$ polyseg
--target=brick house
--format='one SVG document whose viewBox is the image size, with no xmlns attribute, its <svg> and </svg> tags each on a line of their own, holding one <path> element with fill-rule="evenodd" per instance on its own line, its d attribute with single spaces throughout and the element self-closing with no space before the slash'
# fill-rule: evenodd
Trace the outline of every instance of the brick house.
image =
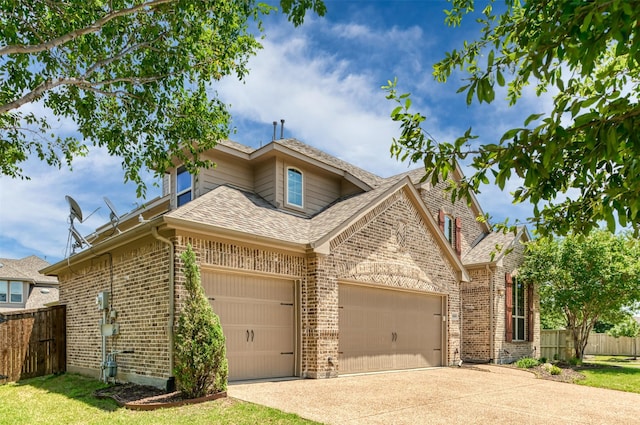
<svg viewBox="0 0 640 425">
<path fill-rule="evenodd" d="M 194 176 L 178 165 L 163 179 L 163 196 L 120 218 L 116 228 L 109 224 L 97 230 L 99 236 L 89 248 L 43 271 L 60 279 L 60 302 L 67 305 L 67 370 L 98 376 L 101 369 L 100 313 L 94 304 L 98 292 L 109 292 L 108 321 L 119 326 L 117 334 L 105 338 L 106 350 L 134 349 L 134 353 L 119 356 L 118 379 L 159 386 L 171 386 L 173 326 L 180 311 L 183 289 L 180 254 L 191 243 L 201 268 L 202 284 L 215 312 L 220 316 L 226 338 L 230 380 L 282 377 L 324 378 L 351 373 L 452 365 L 460 361 L 503 362 L 534 353 L 539 345 L 539 312 L 537 294 L 517 281 L 517 270 L 528 235 L 524 227 L 517 235 L 492 233 L 489 225 L 475 218 L 484 215 L 477 201 L 452 203 L 442 184 L 420 183 L 423 174 L 419 169 L 384 179 L 294 139 L 279 139 L 257 149 L 224 140 L 207 154 L 217 165 Z M 496 244 L 505 248 L 496 254 Z"/>
</svg>

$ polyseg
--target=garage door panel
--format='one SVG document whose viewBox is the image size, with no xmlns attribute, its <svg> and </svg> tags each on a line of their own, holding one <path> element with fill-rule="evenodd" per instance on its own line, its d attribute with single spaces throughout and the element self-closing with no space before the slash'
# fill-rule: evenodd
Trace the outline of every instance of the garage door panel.
<svg viewBox="0 0 640 425">
<path fill-rule="evenodd" d="M 341 373 L 351 373 L 435 366 L 441 365 L 442 325 L 441 319 L 442 297 L 438 296 L 344 284 L 340 286 L 339 298 L 340 310 L 339 364 Z"/>
<path fill-rule="evenodd" d="M 227 339 L 226 343 L 229 368 L 229 380 L 236 380 L 293 376 L 295 372 L 295 330 L 294 285 L 292 281 L 236 274 L 216 273 L 203 273 L 202 284 L 214 310 L 218 314 Z"/>
</svg>

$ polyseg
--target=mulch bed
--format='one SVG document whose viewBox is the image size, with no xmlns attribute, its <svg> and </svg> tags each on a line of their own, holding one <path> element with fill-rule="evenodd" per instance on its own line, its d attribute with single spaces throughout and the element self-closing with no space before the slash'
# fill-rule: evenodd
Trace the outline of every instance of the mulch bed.
<svg viewBox="0 0 640 425">
<path fill-rule="evenodd" d="M 190 404 L 194 404 L 226 397 L 226 392 L 222 392 L 195 399 L 184 398 L 180 391 L 168 393 L 160 389 L 150 386 L 146 386 L 129 383 L 118 384 L 94 392 L 94 396 L 100 398 L 111 398 L 116 401 L 119 405 L 134 410 L 153 410 L 161 408 L 175 407 Z"/>
<path fill-rule="evenodd" d="M 577 366 L 570 365 L 569 363 L 563 362 L 553 363 L 562 370 L 561 374 L 552 376 L 548 368 L 541 364 L 530 369 L 525 369 L 532 371 L 538 378 L 562 382 L 574 383 L 586 378 L 581 372 L 583 370 L 591 370 L 612 367 L 597 364 L 587 363 Z"/>
</svg>

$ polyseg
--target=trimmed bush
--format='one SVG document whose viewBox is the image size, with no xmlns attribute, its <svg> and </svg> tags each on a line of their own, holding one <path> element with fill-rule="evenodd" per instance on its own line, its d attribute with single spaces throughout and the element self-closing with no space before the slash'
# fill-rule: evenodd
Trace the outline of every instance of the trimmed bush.
<svg viewBox="0 0 640 425">
<path fill-rule="evenodd" d="M 549 369 L 549 373 L 552 375 L 559 375 L 562 373 L 562 369 L 555 365 L 551 365 L 551 366 Z"/>
<path fill-rule="evenodd" d="M 218 316 L 213 311 L 201 285 L 200 274 L 193 248 L 189 244 L 187 249 L 181 256 L 187 296 L 176 327 L 174 349 L 175 359 L 174 374 L 178 388 L 189 398 L 196 398 L 226 390 L 228 370 L 225 345 L 225 340 Z"/>
<path fill-rule="evenodd" d="M 516 366 L 519 368 L 531 368 L 537 366 L 539 363 L 537 359 L 532 358 L 528 357 L 525 357 L 520 359 L 516 362 Z"/>
</svg>

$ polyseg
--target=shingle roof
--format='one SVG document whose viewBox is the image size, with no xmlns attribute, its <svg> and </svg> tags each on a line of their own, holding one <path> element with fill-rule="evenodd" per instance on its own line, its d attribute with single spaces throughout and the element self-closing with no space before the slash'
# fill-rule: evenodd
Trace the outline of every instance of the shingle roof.
<svg viewBox="0 0 640 425">
<path fill-rule="evenodd" d="M 198 198 L 167 214 L 167 217 L 177 218 L 226 229 L 292 243 L 305 244 L 317 241 L 366 207 L 396 182 L 388 181 L 376 189 L 336 201 L 325 209 L 310 219 L 279 210 L 258 195 L 224 185 L 220 186 Z"/>
<path fill-rule="evenodd" d="M 228 186 L 222 185 L 175 210 L 167 214 L 168 217 L 178 218 L 231 230 L 237 231 L 294 243 L 306 243 L 308 239 L 309 220 L 280 211 L 256 194 L 245 192 Z"/>
<path fill-rule="evenodd" d="M 510 232 L 495 231 L 488 234 L 461 259 L 464 265 L 489 263 L 500 260 L 498 259 L 503 256 L 508 248 L 521 237 L 523 230 L 521 227 L 517 234 Z"/>
<path fill-rule="evenodd" d="M 320 150 L 294 139 L 280 139 L 272 142 L 286 147 L 323 163 L 345 171 L 372 187 L 376 187 L 383 183 L 385 179 L 365 170 Z"/>
<path fill-rule="evenodd" d="M 59 291 L 58 287 L 52 287 L 34 286 L 31 290 L 29 296 L 25 305 L 25 309 L 32 309 L 45 307 L 45 304 L 52 303 L 59 300 Z"/>
<path fill-rule="evenodd" d="M 219 140 L 218 144 L 232 148 L 242 152 L 245 153 L 249 154 L 257 150 L 253 148 L 227 139 Z"/>
<path fill-rule="evenodd" d="M 58 282 L 56 277 L 48 276 L 39 273 L 40 270 L 50 265 L 48 262 L 34 255 L 20 259 L 16 259 L 0 258 L 0 279 L 11 279 L 27 281 L 38 283 L 52 283 L 54 284 Z"/>
</svg>

